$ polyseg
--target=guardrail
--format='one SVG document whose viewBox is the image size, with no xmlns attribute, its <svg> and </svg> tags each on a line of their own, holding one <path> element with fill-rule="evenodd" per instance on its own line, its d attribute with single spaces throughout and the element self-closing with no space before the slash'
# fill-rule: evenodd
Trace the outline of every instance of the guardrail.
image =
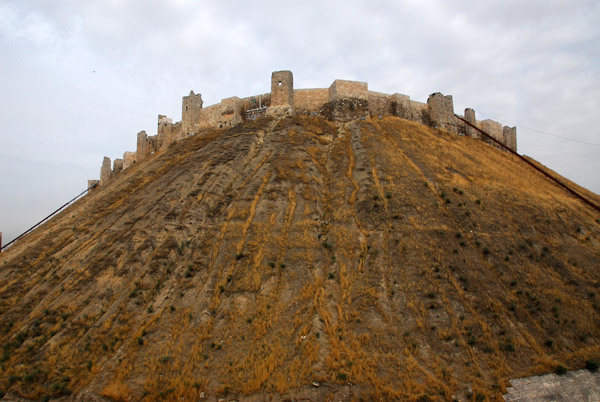
<svg viewBox="0 0 600 402">
<path fill-rule="evenodd" d="M 89 191 L 93 189 L 99 185 L 96 183 L 88 188 L 66 203 L 46 217 L 40 221 L 23 233 L 2 247 L 1 240 L 1 234 L 0 237 L 0 252 L 1 252 L 37 228 L 50 219 L 55 215 L 74 202 Z"/>
</svg>

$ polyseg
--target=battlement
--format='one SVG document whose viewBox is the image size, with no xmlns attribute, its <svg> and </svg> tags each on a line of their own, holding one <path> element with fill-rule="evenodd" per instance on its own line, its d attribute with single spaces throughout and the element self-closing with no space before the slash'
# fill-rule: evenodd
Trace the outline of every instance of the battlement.
<svg viewBox="0 0 600 402">
<path fill-rule="evenodd" d="M 189 95 L 182 98 L 182 120 L 175 123 L 165 115 L 158 115 L 157 134 L 149 137 L 145 131 L 137 133 L 137 148 L 135 152 L 125 152 L 122 159 L 115 160 L 113 167 L 109 158 L 105 157 L 101 169 L 100 184 L 104 185 L 115 175 L 156 152 L 163 151 L 173 144 L 189 136 L 199 134 L 208 129 L 233 127 L 244 122 L 265 116 L 306 115 L 321 116 L 334 122 L 345 122 L 355 120 L 363 120 L 376 116 L 396 116 L 456 134 L 481 139 L 479 132 L 455 117 L 452 95 L 444 95 L 438 92 L 431 94 L 425 103 L 411 100 L 409 96 L 397 93 L 391 94 L 370 91 L 366 82 L 353 81 L 336 79 L 328 88 L 294 89 L 292 71 L 274 71 L 271 76 L 271 92 L 245 98 L 231 97 L 222 99 L 220 103 L 204 107 L 202 96 L 191 91 Z M 466 108 L 464 114 L 464 119 L 479 128 L 504 145 L 515 151 L 517 147 L 516 128 L 504 126 L 497 122 L 490 120 L 477 121 L 474 109 Z M 483 139 L 487 142 L 493 144 L 489 139 Z"/>
</svg>

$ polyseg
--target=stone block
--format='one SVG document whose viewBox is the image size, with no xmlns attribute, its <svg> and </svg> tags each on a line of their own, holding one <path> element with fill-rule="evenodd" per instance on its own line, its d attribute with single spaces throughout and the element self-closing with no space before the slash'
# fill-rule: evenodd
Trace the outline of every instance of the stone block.
<svg viewBox="0 0 600 402">
<path fill-rule="evenodd" d="M 147 131 L 142 131 L 137 134 L 137 138 L 136 161 L 139 161 L 138 162 L 144 159 L 148 156 L 149 152 L 148 147 L 148 136 L 146 132 Z"/>
<path fill-rule="evenodd" d="M 509 402 L 565 402 L 578 401 L 595 402 L 600 401 L 600 373 L 586 370 L 578 370 L 580 371 L 569 372 L 564 375 L 549 374 L 541 376 L 536 376 L 527 378 L 510 380 L 511 387 L 507 387 L 507 393 L 503 397 L 504 401 Z"/>
<path fill-rule="evenodd" d="M 293 107 L 294 103 L 293 96 L 294 96 L 293 83 L 293 75 L 291 71 L 283 70 L 285 71 L 277 71 L 272 73 L 271 80 L 271 107 L 284 106 Z"/>
<path fill-rule="evenodd" d="M 173 124 L 171 119 L 164 115 L 158 115 L 158 120 L 156 142 L 154 146 L 155 151 L 161 150 L 165 150 L 172 144 L 181 140 L 186 136 L 183 132 L 181 123 L 177 123 Z"/>
<path fill-rule="evenodd" d="M 324 105 L 319 113 L 332 121 L 348 122 L 354 120 L 364 120 L 369 118 L 369 105 L 368 100 L 356 98 L 343 98 L 335 101 L 331 101 Z"/>
<path fill-rule="evenodd" d="M 133 165 L 136 161 L 136 153 L 134 152 L 125 152 L 123 156 L 123 169 L 126 169 Z"/>
<path fill-rule="evenodd" d="M 110 158 L 105 156 L 103 159 L 100 175 L 100 185 L 105 185 L 110 179 L 112 175 L 111 164 L 111 160 Z"/>
<path fill-rule="evenodd" d="M 499 142 L 503 142 L 503 132 L 501 123 L 488 119 L 480 122 L 481 130 Z M 485 142 L 485 140 L 487 139 L 483 138 Z"/>
<path fill-rule="evenodd" d="M 392 95 L 392 112 L 394 116 L 397 116 L 408 120 L 422 123 L 423 119 L 423 112 L 427 110 L 427 105 L 420 102 L 412 101 L 408 95 L 396 93 Z"/>
<path fill-rule="evenodd" d="M 368 101 L 368 84 L 365 82 L 352 81 L 344 80 L 335 80 L 331 85 L 329 89 L 329 98 L 330 102 L 336 101 L 342 99 L 356 98 L 363 100 Z"/>
<path fill-rule="evenodd" d="M 158 123 L 159 125 L 164 124 L 171 124 L 173 123 L 171 118 L 169 118 L 165 115 L 160 115 L 159 113 L 158 118 Z"/>
<path fill-rule="evenodd" d="M 221 109 L 220 122 L 225 126 L 234 126 L 243 122 L 242 115 L 242 102 L 240 98 L 236 97 L 229 97 L 221 100 Z"/>
<path fill-rule="evenodd" d="M 474 110 L 470 108 L 466 108 L 464 114 L 464 116 L 465 120 L 475 126 L 477 126 L 477 124 L 476 115 Z M 481 135 L 477 130 L 467 125 L 465 125 L 465 134 L 473 138 L 480 139 Z"/>
<path fill-rule="evenodd" d="M 193 90 L 191 90 L 189 95 L 182 98 L 182 116 L 181 125 L 182 135 L 185 136 L 192 134 L 195 126 L 199 121 L 201 117 L 201 112 L 203 108 L 203 102 L 201 94 L 195 94 Z"/>
<path fill-rule="evenodd" d="M 428 111 L 428 116 L 431 121 L 429 123 L 438 128 L 453 133 L 458 133 L 456 118 L 454 114 L 453 104 L 453 100 L 451 95 L 444 96 L 444 95 L 438 92 L 430 95 L 427 101 Z"/>
<path fill-rule="evenodd" d="M 302 89 L 294 90 L 294 103 L 293 108 L 296 113 L 305 114 L 316 113 L 323 105 L 329 101 L 329 93 L 328 89 L 320 88 L 318 89 Z"/>
<path fill-rule="evenodd" d="M 517 151 L 516 134 L 516 127 L 512 127 L 504 126 L 503 129 L 503 142 L 507 147 L 516 152 Z"/>
<path fill-rule="evenodd" d="M 119 173 L 123 170 L 123 159 L 115 159 L 113 163 L 113 168 L 112 172 L 114 176 L 115 175 Z"/>
<path fill-rule="evenodd" d="M 369 111 L 370 116 L 385 116 L 394 115 L 394 105 L 392 95 L 372 91 L 368 91 L 368 95 Z"/>
</svg>

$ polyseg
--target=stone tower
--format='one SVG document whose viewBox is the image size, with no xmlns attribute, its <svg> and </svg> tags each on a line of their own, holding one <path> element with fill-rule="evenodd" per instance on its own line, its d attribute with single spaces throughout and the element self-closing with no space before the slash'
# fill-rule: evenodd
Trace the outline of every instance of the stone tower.
<svg viewBox="0 0 600 402">
<path fill-rule="evenodd" d="M 194 125 L 200 118 L 200 112 L 203 107 L 203 102 L 201 94 L 195 94 L 193 90 L 191 90 L 189 96 L 182 97 L 182 119 L 181 123 L 183 132 L 183 136 L 185 136 L 193 133 Z"/>
<path fill-rule="evenodd" d="M 100 181 L 100 185 L 104 185 L 110 179 L 112 175 L 111 164 L 111 160 L 110 158 L 105 156 L 103 159 L 102 167 L 101 168 Z"/>
<path fill-rule="evenodd" d="M 271 85 L 271 107 L 284 106 L 293 107 L 293 76 L 292 71 L 284 71 L 272 72 Z"/>
<path fill-rule="evenodd" d="M 137 139 L 136 160 L 140 161 L 146 158 L 149 154 L 150 153 L 148 147 L 148 136 L 145 130 L 143 130 L 137 134 Z"/>
<path fill-rule="evenodd" d="M 438 92 L 430 95 L 427 101 L 428 111 L 433 124 L 439 128 L 456 134 L 457 132 L 456 120 L 454 115 L 453 100 L 451 95 L 444 96 L 444 95 Z"/>
<path fill-rule="evenodd" d="M 504 126 L 503 129 L 503 142 L 507 147 L 516 152 L 517 150 L 516 129 L 516 127 L 512 127 Z"/>
<path fill-rule="evenodd" d="M 464 119 L 476 127 L 477 123 L 477 122 L 474 110 L 470 108 L 466 108 L 464 114 Z M 481 136 L 478 131 L 471 127 L 467 125 L 466 126 L 466 134 L 471 137 L 479 139 Z"/>
</svg>

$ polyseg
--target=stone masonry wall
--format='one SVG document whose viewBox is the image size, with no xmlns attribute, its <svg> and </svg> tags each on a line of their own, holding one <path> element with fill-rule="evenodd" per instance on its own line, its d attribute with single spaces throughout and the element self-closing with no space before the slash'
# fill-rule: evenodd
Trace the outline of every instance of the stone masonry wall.
<svg viewBox="0 0 600 402">
<path fill-rule="evenodd" d="M 441 129 L 454 133 L 458 133 L 456 117 L 454 115 L 453 101 L 452 96 L 449 95 L 445 96 L 438 92 L 430 95 L 427 100 L 428 112 L 431 124 Z"/>
<path fill-rule="evenodd" d="M 111 160 L 110 158 L 105 156 L 102 163 L 100 177 L 100 185 L 103 185 L 109 181 L 112 175 L 111 166 Z"/>
<path fill-rule="evenodd" d="M 222 100 L 221 103 L 222 107 L 220 119 L 217 123 L 219 127 L 224 126 L 234 126 L 238 124 L 242 123 L 242 102 L 240 98 L 236 97 L 231 97 Z"/>
<path fill-rule="evenodd" d="M 477 126 L 477 121 L 475 116 L 475 112 L 473 109 L 467 108 L 465 111 L 464 117 L 466 121 L 467 121 L 475 126 Z M 481 135 L 478 131 L 473 128 L 469 126 L 465 126 L 465 134 L 473 138 L 479 139 Z"/>
<path fill-rule="evenodd" d="M 516 127 L 512 127 L 504 126 L 503 129 L 503 138 L 501 142 L 508 147 L 514 151 L 518 150 L 517 149 L 516 136 Z"/>
<path fill-rule="evenodd" d="M 293 75 L 291 71 L 278 71 L 272 73 L 271 82 L 271 106 L 293 106 L 294 102 Z"/>
<path fill-rule="evenodd" d="M 327 103 L 321 108 L 320 113 L 328 119 L 328 120 L 342 122 L 347 122 L 353 120 L 364 120 L 369 118 L 369 105 L 367 99 L 351 98 L 341 98 Z"/>
<path fill-rule="evenodd" d="M 329 101 L 329 90 L 320 88 L 318 89 L 298 89 L 294 90 L 294 109 L 297 114 L 306 114 L 315 113 L 319 111 L 323 105 Z"/>
<path fill-rule="evenodd" d="M 502 125 L 495 121 L 487 119 L 480 122 L 478 122 L 478 127 L 483 131 L 498 141 L 502 142 L 503 138 L 503 132 Z M 483 139 L 484 141 L 488 141 L 487 139 Z"/>
<path fill-rule="evenodd" d="M 201 116 L 200 116 L 203 106 L 203 102 L 201 94 L 196 94 L 191 90 L 189 95 L 182 98 L 182 114 L 181 129 L 183 135 L 187 135 L 192 134 L 192 129 L 194 123 L 200 120 Z"/>
<path fill-rule="evenodd" d="M 121 172 L 123 169 L 124 162 L 123 159 L 115 159 L 113 163 L 113 167 L 112 174 L 115 175 Z"/>
<path fill-rule="evenodd" d="M 341 80 L 335 80 L 329 88 L 329 101 L 335 101 L 341 99 L 355 98 L 369 101 L 368 100 L 368 84 L 364 82 Z"/>
<path fill-rule="evenodd" d="M 221 104 L 215 104 L 202 109 L 199 114 L 198 118 L 192 123 L 191 128 L 188 133 L 193 133 L 198 131 L 204 128 L 208 128 L 213 127 L 214 122 L 218 121 L 218 118 L 221 114 Z"/>
<path fill-rule="evenodd" d="M 390 95 L 378 92 L 368 91 L 368 96 L 369 112 L 370 116 L 375 116 L 394 115 L 394 110 L 395 108 L 393 104 L 394 100 Z"/>
<path fill-rule="evenodd" d="M 242 122 L 242 102 L 240 98 L 236 97 L 233 97 L 224 99 L 218 104 L 210 106 L 201 110 L 198 120 L 193 122 L 190 131 L 188 135 L 195 134 L 204 129 L 211 128 L 221 128 L 234 126 Z"/>
<path fill-rule="evenodd" d="M 157 136 L 157 150 L 165 150 L 172 144 L 179 141 L 184 138 L 184 136 L 181 123 L 177 123 L 173 124 L 172 120 L 166 116 L 162 115 L 158 115 Z"/>
<path fill-rule="evenodd" d="M 503 126 L 499 123 L 489 119 L 482 121 L 477 121 L 474 109 L 466 108 L 464 115 L 464 119 L 480 129 L 516 153 L 517 147 L 516 127 Z M 481 139 L 488 143 L 493 143 L 492 141 L 484 137 L 481 133 L 465 124 L 462 130 L 465 134 L 477 139 Z"/>
<path fill-rule="evenodd" d="M 136 159 L 138 161 L 140 161 L 144 159 L 149 155 L 148 138 L 146 131 L 142 131 L 137 134 L 137 138 Z"/>
<path fill-rule="evenodd" d="M 550 374 L 539 376 L 510 380 L 511 387 L 507 388 L 507 394 L 503 396 L 504 401 L 509 402 L 572 402 L 576 401 L 589 402 L 596 402 L 600 401 L 600 372 L 591 372 L 587 370 L 570 371 L 563 375 Z"/>
<path fill-rule="evenodd" d="M 424 119 L 424 114 L 427 110 L 427 104 L 415 101 L 412 101 L 408 95 L 405 95 L 396 93 L 396 94 L 391 95 L 394 115 L 405 119 L 421 123 L 423 123 Z"/>
<path fill-rule="evenodd" d="M 343 80 L 335 80 L 329 88 L 301 89 L 293 89 L 293 75 L 291 71 L 284 70 L 271 73 L 271 92 L 244 98 L 233 97 L 222 99 L 220 103 L 203 108 L 202 95 L 190 91 L 190 95 L 182 97 L 182 121 L 175 123 L 165 115 L 158 115 L 157 135 L 149 137 L 144 130 L 137 134 L 137 152 L 124 152 L 122 163 L 118 161 L 111 172 L 110 167 L 110 158 L 107 172 L 103 161 L 100 183 L 104 184 L 112 175 L 130 167 L 155 152 L 165 150 L 171 145 L 190 135 L 195 135 L 207 129 L 232 127 L 248 119 L 254 119 L 265 115 L 278 116 L 297 114 L 311 115 L 318 114 L 330 120 L 341 122 L 366 119 L 370 117 L 392 115 L 462 135 L 467 135 L 474 138 L 481 138 L 479 132 L 456 119 L 454 113 L 452 96 L 439 93 L 431 94 L 426 103 L 411 100 L 409 96 L 397 93 L 390 95 L 369 90 L 366 82 Z M 477 121 L 473 109 L 465 109 L 465 119 L 514 151 L 517 150 L 516 127 L 504 127 L 499 123 L 491 120 Z"/>
<path fill-rule="evenodd" d="M 136 161 L 136 153 L 134 152 L 124 152 L 123 157 L 123 168 L 124 170 L 132 166 Z"/>
</svg>

